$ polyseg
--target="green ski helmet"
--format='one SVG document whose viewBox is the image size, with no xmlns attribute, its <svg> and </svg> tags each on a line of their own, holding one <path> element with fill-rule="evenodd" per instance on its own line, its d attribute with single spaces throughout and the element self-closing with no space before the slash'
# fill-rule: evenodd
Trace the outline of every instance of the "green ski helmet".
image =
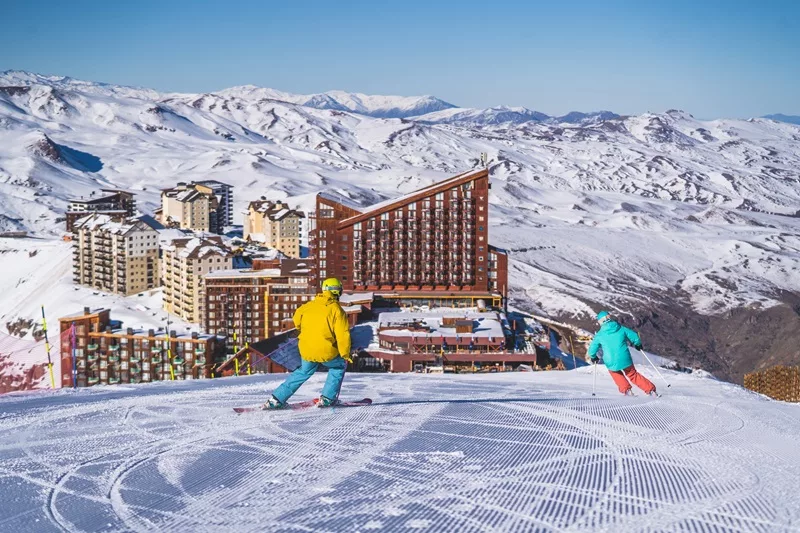
<svg viewBox="0 0 800 533">
<path fill-rule="evenodd" d="M 340 281 L 336 278 L 326 278 L 322 283 L 322 292 L 329 292 L 338 299 L 342 293 L 342 285 Z"/>
</svg>

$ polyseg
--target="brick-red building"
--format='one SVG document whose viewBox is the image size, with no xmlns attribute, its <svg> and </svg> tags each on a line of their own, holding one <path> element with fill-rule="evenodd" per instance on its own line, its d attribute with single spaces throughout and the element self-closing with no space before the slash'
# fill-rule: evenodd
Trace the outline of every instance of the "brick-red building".
<svg viewBox="0 0 800 533">
<path fill-rule="evenodd" d="M 456 176 L 396 199 L 386 201 L 366 208 L 358 206 L 341 195 L 324 192 L 317 195 L 315 224 L 310 233 L 311 256 L 315 257 L 317 278 L 314 283 L 327 277 L 338 277 L 348 291 L 372 291 L 379 297 L 418 303 L 475 305 L 482 299 L 499 306 L 507 297 L 507 253 L 489 245 L 488 197 L 490 188 L 488 170 L 481 169 Z"/>
<path fill-rule="evenodd" d="M 308 260 L 296 259 L 271 260 L 255 259 L 251 269 L 226 270 L 213 272 L 204 277 L 206 310 L 204 327 L 208 332 L 226 337 L 229 350 L 235 353 L 242 347 L 273 336 L 277 333 L 294 327 L 292 319 L 295 310 L 304 303 L 314 298 L 316 291 L 308 285 L 311 274 L 311 264 Z"/>
<path fill-rule="evenodd" d="M 118 321 L 110 320 L 110 309 L 94 309 L 85 308 L 83 313 L 60 318 L 62 387 L 78 386 L 82 387 L 100 384 L 135 383 L 168 380 L 200 379 L 214 377 L 213 368 L 225 360 L 224 340 L 214 335 L 147 330 L 123 329 Z"/>
</svg>

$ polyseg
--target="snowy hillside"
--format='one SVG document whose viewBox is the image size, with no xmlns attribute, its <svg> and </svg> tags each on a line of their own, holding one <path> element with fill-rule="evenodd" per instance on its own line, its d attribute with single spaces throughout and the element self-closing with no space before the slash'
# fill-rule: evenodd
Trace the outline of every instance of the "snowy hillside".
<svg viewBox="0 0 800 533">
<path fill-rule="evenodd" d="M 591 397 L 591 372 L 581 371 L 469 376 L 443 375 L 351 375 L 346 378 L 343 398 L 373 398 L 369 407 L 233 414 L 232 406 L 260 404 L 282 376 L 278 375 L 10 395 L 0 399 L 0 462 L 3 466 L 0 523 L 6 531 L 324 531 L 329 532 L 412 531 L 511 532 L 534 531 L 794 531 L 800 523 L 800 458 L 795 447 L 800 428 L 800 407 L 773 401 L 717 381 L 668 372 L 672 387 L 659 399 L 619 396 L 606 373 L 598 375 L 598 396 Z M 316 375 L 295 398 L 309 399 L 320 389 L 324 375 Z"/>
<path fill-rule="evenodd" d="M 527 109 L 483 110 L 471 119 L 451 124 L 422 119 L 433 116 L 450 117 L 466 112 L 428 98 L 367 97 L 337 92 L 300 96 L 254 87 L 239 87 L 209 94 L 173 94 L 18 72 L 0 73 L 0 232 L 23 230 L 47 240 L 60 237 L 66 200 L 104 186 L 136 191 L 140 208 L 149 213 L 158 205 L 158 189 L 181 180 L 216 179 L 235 185 L 235 211 L 242 211 L 249 200 L 265 195 L 309 209 L 318 190 L 331 189 L 364 204 L 395 196 L 478 166 L 481 152 L 487 153 L 493 182 L 491 241 L 511 251 L 512 303 L 524 309 L 564 319 L 586 320 L 602 305 L 631 316 L 634 325 L 643 327 L 661 354 L 672 345 L 676 352 L 663 354 L 731 376 L 741 373 L 728 358 L 753 360 L 752 349 L 779 358 L 788 354 L 785 348 L 767 343 L 783 337 L 777 331 L 756 345 L 741 347 L 737 335 L 755 342 L 761 328 L 753 316 L 786 312 L 789 318 L 800 283 L 800 127 L 764 119 L 700 121 L 681 111 L 626 117 L 602 115 L 572 118 L 580 123 L 500 120 L 501 113 L 527 113 Z M 41 254 L 55 253 L 38 275 L 47 280 L 69 271 L 68 256 L 43 241 L 1 241 L 8 254 L 42 244 Z M 16 308 L 26 289 L 18 287 L 0 297 L 2 308 Z M 722 316 L 743 310 L 742 327 L 727 334 Z M 421 119 L 373 118 L 364 113 L 395 116 L 425 113 Z M 675 346 L 672 326 L 680 326 L 684 344 Z"/>
</svg>

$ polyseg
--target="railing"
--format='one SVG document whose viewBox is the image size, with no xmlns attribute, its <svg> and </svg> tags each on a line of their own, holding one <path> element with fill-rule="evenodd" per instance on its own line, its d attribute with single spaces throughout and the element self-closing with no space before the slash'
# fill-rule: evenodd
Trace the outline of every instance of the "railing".
<svg viewBox="0 0 800 533">
<path fill-rule="evenodd" d="M 772 368 L 744 375 L 744 386 L 749 389 L 770 397 L 776 400 L 791 402 L 800 402 L 800 367 L 777 366 Z"/>
</svg>

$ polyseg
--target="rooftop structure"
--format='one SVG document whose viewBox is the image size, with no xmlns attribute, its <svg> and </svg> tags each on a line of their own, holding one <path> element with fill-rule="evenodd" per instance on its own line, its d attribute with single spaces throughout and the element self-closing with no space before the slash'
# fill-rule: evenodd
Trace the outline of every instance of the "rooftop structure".
<svg viewBox="0 0 800 533">
<path fill-rule="evenodd" d="M 118 218 L 134 217 L 136 213 L 136 203 L 133 193 L 127 191 L 115 189 L 102 189 L 94 191 L 87 197 L 72 198 L 68 202 L 68 208 L 66 214 L 66 231 L 73 231 L 74 223 L 79 219 L 91 213 L 95 213 L 114 216 Z"/>
</svg>

